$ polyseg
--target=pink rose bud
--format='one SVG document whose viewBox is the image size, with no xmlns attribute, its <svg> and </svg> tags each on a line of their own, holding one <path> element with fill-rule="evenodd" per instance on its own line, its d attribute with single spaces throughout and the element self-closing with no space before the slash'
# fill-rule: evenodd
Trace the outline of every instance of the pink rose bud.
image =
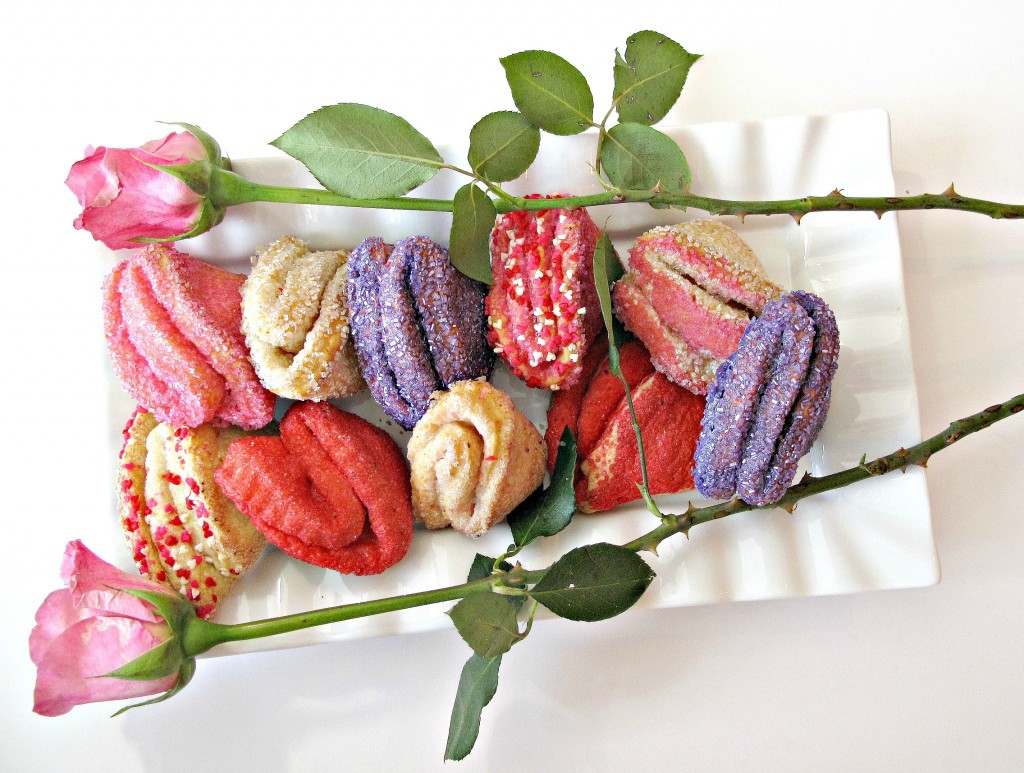
<svg viewBox="0 0 1024 773">
<path fill-rule="evenodd" d="M 171 690 L 179 681 L 178 665 L 185 676 L 190 662 L 176 663 L 173 658 L 154 658 L 155 667 L 149 672 L 134 664 L 132 680 L 107 676 L 174 638 L 174 632 L 154 604 L 126 591 L 139 591 L 158 599 L 164 609 L 179 609 L 183 599 L 163 586 L 138 576 L 125 573 L 97 557 L 79 541 L 68 543 L 61 567 L 61 577 L 68 587 L 50 593 L 36 613 L 36 625 L 29 638 L 30 656 L 37 669 L 33 711 L 44 716 L 62 715 L 78 704 L 138 697 Z M 167 675 L 169 661 L 175 671 Z"/>
<path fill-rule="evenodd" d="M 87 157 L 72 166 L 66 182 L 84 210 L 74 223 L 75 228 L 86 230 L 111 249 L 138 247 L 141 240 L 162 241 L 200 233 L 218 222 L 222 213 L 210 212 L 212 205 L 176 176 L 153 166 L 180 166 L 205 162 L 208 168 L 222 163 L 216 143 L 205 133 L 198 131 L 173 132 L 161 140 L 154 140 L 134 149 L 86 148 Z"/>
</svg>

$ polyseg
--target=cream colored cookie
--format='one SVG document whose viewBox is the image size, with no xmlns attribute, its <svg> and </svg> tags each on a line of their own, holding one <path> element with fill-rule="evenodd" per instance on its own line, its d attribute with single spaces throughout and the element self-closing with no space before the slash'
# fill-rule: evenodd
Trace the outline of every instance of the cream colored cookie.
<svg viewBox="0 0 1024 773">
<path fill-rule="evenodd" d="M 246 434 L 234 427 L 222 428 L 205 425 L 191 429 L 158 422 L 150 414 L 140 411 L 134 416 L 125 431 L 118 486 L 120 512 L 127 539 L 140 573 L 181 593 L 192 602 L 200 616 L 208 618 L 240 576 L 255 562 L 266 546 L 266 540 L 221 491 L 213 478 L 231 442 Z"/>
<path fill-rule="evenodd" d="M 542 437 L 528 418 L 517 409 L 510 397 L 484 380 L 456 382 L 447 392 L 434 392 L 431 405 L 412 433 L 407 452 L 410 463 L 414 517 L 431 529 L 452 527 L 470 536 L 478 536 L 500 521 L 542 483 L 546 465 L 546 448 Z"/>
<path fill-rule="evenodd" d="M 254 259 L 253 269 L 242 289 L 242 327 L 257 374 L 266 388 L 278 395 L 295 400 L 323 400 L 352 395 L 364 388 L 349 330 L 346 287 L 348 253 L 343 251 L 310 251 L 305 242 L 288 235 L 262 249 Z"/>
</svg>

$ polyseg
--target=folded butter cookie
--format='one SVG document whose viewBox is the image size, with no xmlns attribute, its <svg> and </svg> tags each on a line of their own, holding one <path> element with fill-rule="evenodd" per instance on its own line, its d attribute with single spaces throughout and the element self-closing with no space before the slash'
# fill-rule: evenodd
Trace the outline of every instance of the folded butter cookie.
<svg viewBox="0 0 1024 773">
<path fill-rule="evenodd" d="M 366 421 L 325 402 L 305 402 L 293 404 L 280 423 L 280 436 L 246 437 L 232 444 L 216 478 L 228 497 L 245 513 L 272 544 L 299 560 L 346 574 L 366 575 L 380 573 L 406 556 L 413 534 L 408 472 L 402 452 L 387 433 Z"/>
<path fill-rule="evenodd" d="M 610 371 L 607 344 L 604 339 L 588 353 L 580 381 L 573 388 L 555 393 L 551 401 L 545 438 L 548 448 L 550 469 L 563 430 L 567 426 L 577 440 L 576 498 L 580 511 L 590 513 L 603 511 L 640 498 L 638 484 L 642 482 L 639 451 L 622 381 Z M 705 399 L 673 383 L 655 369 L 645 348 L 636 340 L 620 346 L 620 369 L 627 382 L 644 443 L 649 489 L 652 496 L 693 489 L 693 458 L 705 405 Z"/>
<path fill-rule="evenodd" d="M 777 502 L 792 482 L 799 461 L 810 449 L 824 423 L 830 402 L 831 384 L 839 359 L 839 331 L 833 314 L 821 297 L 798 290 L 768 304 L 760 317 L 749 325 L 736 351 L 720 368 L 710 391 L 695 459 L 695 482 L 703 495 L 722 499 L 736 495 L 749 504 L 762 505 Z"/>
<path fill-rule="evenodd" d="M 543 482 L 546 453 L 543 439 L 535 427 L 504 392 L 482 380 L 456 382 L 448 391 L 436 393 L 430 407 L 414 429 L 407 452 L 410 463 L 414 517 L 431 529 L 451 527 L 470 536 L 478 536 L 505 517 Z"/>
<path fill-rule="evenodd" d="M 655 367 L 674 382 L 698 394 L 705 394 L 721 362 L 735 351 L 749 322 L 761 312 L 767 302 L 779 297 L 783 290 L 768 280 L 760 260 L 734 230 L 715 220 L 698 220 L 656 228 L 641 235 L 630 250 L 629 271 L 615 286 L 612 293 L 616 313 L 630 331 L 641 339 L 651 354 Z"/>
<path fill-rule="evenodd" d="M 529 386 L 554 390 L 568 388 L 578 380 L 588 347 L 600 332 L 602 325 L 599 303 L 593 276 L 593 258 L 601 233 L 585 209 L 552 209 L 538 212 L 516 211 L 498 217 L 490 238 L 491 264 L 494 281 L 487 298 L 490 344 L 517 377 Z"/>
<path fill-rule="evenodd" d="M 213 478 L 230 444 L 245 434 L 241 430 L 203 425 L 196 428 L 178 427 L 158 421 L 154 415 L 139 409 L 126 426 L 119 467 L 118 486 L 119 513 L 129 547 L 141 574 L 185 595 L 204 619 L 210 617 L 240 576 L 252 566 L 267 544 L 263 537 L 223 493 Z"/>
<path fill-rule="evenodd" d="M 265 387 L 275 394 L 294 400 L 323 400 L 350 396 L 364 388 L 349 329 L 347 297 L 347 253 L 343 251 L 310 251 L 306 242 L 287 236 L 261 249 L 255 258 L 252 270 L 242 289 L 242 327 L 256 371 Z"/>
</svg>

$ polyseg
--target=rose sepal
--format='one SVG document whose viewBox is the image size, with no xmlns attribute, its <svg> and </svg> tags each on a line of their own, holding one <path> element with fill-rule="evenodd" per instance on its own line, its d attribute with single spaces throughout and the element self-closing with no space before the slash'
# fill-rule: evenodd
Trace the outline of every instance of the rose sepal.
<svg viewBox="0 0 1024 773">
<path fill-rule="evenodd" d="M 203 203 L 200 213 L 192 228 L 185 232 L 176 235 L 157 238 L 153 237 L 133 237 L 131 241 L 141 244 L 173 242 L 191 238 L 202 234 L 210 230 L 223 220 L 226 208 L 218 208 L 207 197 Z M 166 167 L 153 166 L 164 171 Z"/>
<path fill-rule="evenodd" d="M 178 673 L 178 678 L 173 687 L 155 698 L 121 708 L 113 716 L 118 715 L 129 709 L 161 702 L 177 694 L 191 681 L 196 669 L 195 653 L 185 653 L 186 632 L 192 624 L 198 621 L 194 608 L 186 599 L 144 589 L 125 589 L 125 592 L 140 598 L 153 605 L 173 635 L 166 641 L 104 676 L 128 680 L 152 681 Z"/>
<path fill-rule="evenodd" d="M 159 703 L 164 701 L 172 697 L 182 690 L 191 680 L 194 675 L 196 668 L 196 663 L 195 658 L 189 658 L 182 661 L 178 672 L 179 676 L 178 680 L 173 687 L 162 694 L 148 700 L 122 707 L 111 715 L 112 718 L 117 716 L 131 709 Z"/>
<path fill-rule="evenodd" d="M 207 160 L 197 160 L 188 163 L 167 165 L 144 162 L 145 165 L 171 175 L 179 180 L 200 197 L 208 198 L 211 188 L 211 179 L 214 172 L 215 165 Z"/>
<path fill-rule="evenodd" d="M 140 243 L 152 243 L 183 240 L 197 236 L 210 230 L 222 221 L 228 206 L 235 202 L 219 194 L 223 189 L 217 172 L 231 172 L 231 160 L 222 154 L 221 146 L 211 135 L 195 125 L 183 122 L 163 122 L 181 127 L 194 136 L 203 147 L 206 157 L 183 164 L 166 165 L 143 162 L 148 166 L 175 177 L 203 200 L 199 217 L 188 231 L 173 236 L 161 238 L 137 237 L 131 240 Z"/>
<path fill-rule="evenodd" d="M 224 168 L 205 160 L 201 160 L 185 164 L 175 165 L 145 164 L 150 167 L 171 175 L 183 183 L 203 200 L 199 216 L 189 230 L 179 234 L 160 238 L 146 237 L 134 237 L 131 241 L 141 243 L 160 243 L 177 241 L 194 237 L 210 230 L 221 222 L 225 215 L 228 203 L 218 203 L 219 197 L 215 195 L 219 187 L 213 175 Z"/>
<path fill-rule="evenodd" d="M 114 678 L 138 681 L 150 681 L 169 676 L 180 671 L 181 666 L 185 660 L 180 643 L 177 637 L 173 637 L 165 642 L 104 676 Z"/>
<path fill-rule="evenodd" d="M 230 159 L 222 155 L 222 150 L 219 144 L 211 135 L 195 125 L 189 123 L 176 121 L 174 122 L 161 122 L 170 125 L 179 126 L 197 138 L 206 152 L 206 159 L 214 165 L 224 169 L 231 169 Z"/>
<path fill-rule="evenodd" d="M 192 605 L 183 597 L 177 597 L 158 592 L 141 589 L 124 589 L 124 592 L 142 599 L 154 606 L 163 620 L 163 625 L 170 629 L 171 637 L 164 642 L 104 676 L 137 681 L 152 681 L 180 672 L 183 662 L 188 659 L 183 647 L 186 631 L 192 619 L 197 617 Z"/>
<path fill-rule="evenodd" d="M 205 152 L 205 158 L 182 164 L 167 165 L 151 164 L 147 165 L 176 177 L 198 195 L 208 199 L 210 192 L 214 188 L 213 177 L 216 169 L 231 170 L 231 160 L 222 154 L 222 150 L 218 142 L 208 133 L 193 124 L 182 122 L 162 122 L 183 128 L 200 142 Z"/>
<path fill-rule="evenodd" d="M 181 596 L 138 588 L 126 588 L 121 591 L 137 597 L 153 605 L 176 635 L 180 635 L 187 624 L 186 619 L 196 617 L 194 608 L 188 600 Z"/>
</svg>

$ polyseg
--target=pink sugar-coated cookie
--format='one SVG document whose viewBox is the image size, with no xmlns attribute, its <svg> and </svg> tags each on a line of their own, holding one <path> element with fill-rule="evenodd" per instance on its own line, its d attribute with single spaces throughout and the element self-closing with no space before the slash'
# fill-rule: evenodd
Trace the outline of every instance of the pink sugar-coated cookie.
<svg viewBox="0 0 1024 773">
<path fill-rule="evenodd" d="M 781 296 L 781 289 L 767 279 L 763 266 L 750 248 L 732 229 L 717 221 L 695 220 L 672 226 L 658 227 L 641 235 L 630 250 L 629 272 L 616 296 L 622 322 L 646 344 L 658 369 L 676 383 L 700 394 L 706 393 L 718 364 L 735 351 L 746 327 L 763 309 L 766 303 Z"/>
<path fill-rule="evenodd" d="M 735 231 L 719 221 L 709 220 L 695 220 L 676 225 L 655 228 L 638 237 L 630 251 L 630 266 L 636 255 L 644 255 L 663 264 L 688 282 L 704 289 L 710 294 L 720 299 L 734 302 L 759 313 L 767 302 L 779 296 L 779 288 L 766 278 L 764 268 L 757 256 Z"/>
<path fill-rule="evenodd" d="M 751 318 L 759 314 L 769 300 L 779 297 L 782 289 L 767 280 L 763 267 L 751 248 L 730 228 L 714 220 L 696 220 L 669 227 L 655 228 L 640 236 L 630 250 L 630 271 L 636 276 L 638 285 L 649 299 L 663 323 L 681 335 L 690 346 L 720 359 L 727 357 L 736 349 L 743 332 Z"/>
<path fill-rule="evenodd" d="M 529 386 L 557 390 L 571 387 L 579 378 L 587 349 L 603 326 L 593 272 L 593 257 L 601 233 L 585 209 L 553 209 L 539 212 L 517 211 L 500 216 L 497 220 L 490 239 L 491 264 L 494 281 L 486 301 L 489 328 L 488 342 L 514 374 Z"/>
<path fill-rule="evenodd" d="M 673 382 L 696 394 L 706 394 L 721 360 L 688 345 L 684 338 L 663 323 L 648 298 L 637 285 L 633 275 L 628 275 L 614 284 L 612 295 L 615 313 L 623 322 L 644 344 L 650 353 L 655 368 Z"/>
<path fill-rule="evenodd" d="M 646 296 L 664 324 L 681 334 L 692 347 L 704 351 L 716 358 L 725 358 L 736 349 L 750 318 L 749 314 L 720 301 L 660 262 L 652 262 L 645 251 L 636 250 L 630 258 L 630 267 L 638 286 Z"/>
<path fill-rule="evenodd" d="M 163 421 L 191 428 L 210 421 L 254 430 L 267 424 L 273 418 L 274 396 L 261 385 L 250 362 L 241 329 L 240 289 L 245 277 L 215 268 L 165 245 L 150 245 L 115 267 L 104 283 L 104 317 L 106 338 L 115 372 L 129 394 Z"/>
</svg>

